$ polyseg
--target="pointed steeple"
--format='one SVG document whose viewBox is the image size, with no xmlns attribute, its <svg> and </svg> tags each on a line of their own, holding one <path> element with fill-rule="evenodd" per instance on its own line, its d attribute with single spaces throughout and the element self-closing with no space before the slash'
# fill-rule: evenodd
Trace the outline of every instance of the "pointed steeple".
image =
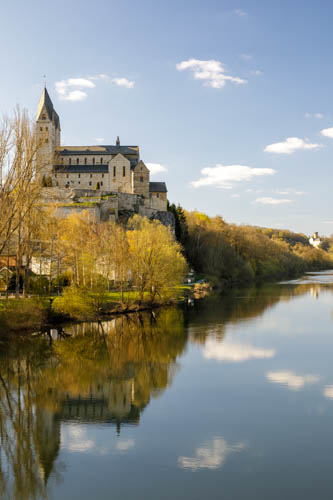
<svg viewBox="0 0 333 500">
<path fill-rule="evenodd" d="M 120 140 L 118 135 L 116 141 L 116 146 L 120 146 Z"/>
<path fill-rule="evenodd" d="M 37 113 L 37 121 L 42 118 L 41 117 L 42 113 L 46 114 L 49 120 L 54 122 L 54 124 L 56 128 L 60 127 L 60 122 L 59 117 L 58 115 L 54 109 L 53 104 L 47 90 L 46 86 L 45 86 L 42 93 L 38 106 Z"/>
</svg>

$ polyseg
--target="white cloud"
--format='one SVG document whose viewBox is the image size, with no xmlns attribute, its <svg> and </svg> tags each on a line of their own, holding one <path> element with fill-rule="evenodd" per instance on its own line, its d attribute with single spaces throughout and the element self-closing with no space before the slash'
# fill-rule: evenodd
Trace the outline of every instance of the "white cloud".
<svg viewBox="0 0 333 500">
<path fill-rule="evenodd" d="M 218 89 L 224 87 L 227 81 L 232 82 L 236 84 L 243 84 L 247 83 L 247 81 L 238 77 L 233 77 L 229 75 L 225 74 L 225 70 L 221 62 L 216 60 L 200 60 L 192 58 L 186 61 L 182 61 L 176 65 L 177 70 L 181 71 L 184 70 L 188 70 L 192 71 L 195 79 L 203 80 L 205 86 L 207 86 Z"/>
<path fill-rule="evenodd" d="M 260 197 L 255 200 L 255 203 L 259 203 L 267 205 L 274 205 L 287 204 L 292 202 L 292 200 L 288 199 L 280 199 L 269 197 Z"/>
<path fill-rule="evenodd" d="M 331 384 L 330 386 L 326 386 L 323 392 L 325 398 L 329 399 L 333 399 L 333 387 Z"/>
<path fill-rule="evenodd" d="M 126 78 L 113 78 L 112 81 L 115 85 L 128 88 L 133 88 L 135 85 L 135 81 L 132 81 Z"/>
<path fill-rule="evenodd" d="M 104 138 L 94 138 L 94 141 L 98 144 L 103 144 L 105 140 Z"/>
<path fill-rule="evenodd" d="M 320 133 L 324 136 L 329 138 L 333 138 L 333 127 L 330 128 L 322 129 Z"/>
<path fill-rule="evenodd" d="M 242 9 L 236 9 L 235 8 L 234 13 L 240 17 L 243 17 L 247 15 L 247 13 Z"/>
<path fill-rule="evenodd" d="M 266 374 L 266 378 L 271 382 L 280 384 L 288 387 L 289 389 L 297 391 L 301 389 L 306 385 L 318 383 L 321 378 L 317 375 L 310 374 L 302 375 L 298 375 L 291 371 L 271 371 Z"/>
<path fill-rule="evenodd" d="M 275 350 L 258 347 L 247 344 L 237 343 L 225 340 L 222 343 L 212 339 L 206 342 L 203 353 L 204 359 L 214 359 L 219 361 L 242 362 L 252 359 L 262 359 L 273 358 L 275 355 Z"/>
<path fill-rule="evenodd" d="M 289 137 L 285 141 L 271 144 L 265 147 L 264 151 L 266 152 L 280 154 L 291 154 L 298 150 L 310 150 L 319 148 L 322 145 L 315 143 L 310 143 L 308 139 L 303 140 L 303 139 L 295 137 Z M 333 128 L 332 131 L 333 133 Z"/>
<path fill-rule="evenodd" d="M 217 469 L 223 466 L 229 454 L 242 451 L 247 448 L 247 444 L 243 442 L 240 442 L 234 445 L 228 444 L 223 437 L 214 437 L 212 442 L 199 447 L 195 451 L 195 456 L 193 457 L 180 456 L 178 459 L 178 463 L 179 467 L 193 471 L 197 471 L 199 469 L 210 469 L 212 470 Z"/>
<path fill-rule="evenodd" d="M 135 442 L 134 439 L 120 439 L 117 443 L 115 448 L 119 451 L 127 451 L 135 446 Z"/>
<path fill-rule="evenodd" d="M 85 92 L 80 90 L 72 90 L 74 91 L 69 91 L 67 94 L 62 97 L 62 100 L 70 101 L 74 102 L 78 101 L 82 101 L 86 99 L 88 96 L 89 95 Z"/>
<path fill-rule="evenodd" d="M 87 92 L 80 90 L 81 89 L 91 89 L 96 86 L 91 80 L 84 78 L 71 78 L 55 82 L 55 88 L 58 96 L 61 100 L 72 101 L 72 102 L 85 100 L 88 96 Z"/>
<path fill-rule="evenodd" d="M 269 168 L 252 168 L 248 166 L 240 165 L 235 165 L 225 166 L 221 164 L 218 164 L 214 167 L 207 167 L 201 170 L 202 177 L 198 180 L 191 183 L 192 186 L 196 188 L 206 186 L 214 186 L 219 188 L 228 189 L 232 189 L 232 184 L 236 182 L 249 181 L 256 177 L 270 175 L 274 175 L 276 171 Z"/>
<path fill-rule="evenodd" d="M 258 70 L 251 70 L 250 73 L 251 75 L 258 76 L 263 76 L 264 73 L 262 71 Z"/>
<path fill-rule="evenodd" d="M 146 163 L 146 165 L 149 170 L 151 175 L 154 175 L 163 172 L 167 172 L 168 169 L 164 166 L 160 164 L 154 163 Z"/>
<path fill-rule="evenodd" d="M 59 99 L 67 101 L 82 101 L 88 98 L 88 94 L 85 89 L 92 89 L 96 87 L 96 81 L 112 82 L 115 85 L 124 87 L 129 88 L 133 88 L 136 82 L 131 81 L 126 78 L 112 78 L 105 74 L 97 74 L 99 75 L 92 76 L 85 78 L 72 78 L 55 82 L 55 88 L 58 95 Z"/>
<path fill-rule="evenodd" d="M 312 113 L 306 112 L 304 116 L 307 118 L 312 118 L 321 119 L 325 116 L 321 113 Z"/>
<path fill-rule="evenodd" d="M 299 196 L 308 194 L 307 192 L 303 191 L 299 191 L 292 188 L 286 188 L 283 190 L 276 190 L 275 192 L 278 194 L 283 195 L 287 195 L 291 194 Z"/>
</svg>

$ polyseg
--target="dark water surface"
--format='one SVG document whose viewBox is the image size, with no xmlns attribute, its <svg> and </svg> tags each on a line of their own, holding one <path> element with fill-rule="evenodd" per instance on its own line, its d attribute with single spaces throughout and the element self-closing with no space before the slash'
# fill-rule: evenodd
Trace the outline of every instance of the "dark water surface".
<svg viewBox="0 0 333 500">
<path fill-rule="evenodd" d="M 0 341 L 1 376 L 0 381 L 0 498 L 21 500 L 30 499 L 94 500 L 203 499 L 331 499 L 333 491 L 333 271 L 308 275 L 294 282 L 235 292 L 227 297 L 205 299 L 187 308 L 160 310 L 153 316 L 144 314 L 122 317 L 100 324 L 67 325 L 62 332 L 56 330 L 19 341 Z"/>
</svg>

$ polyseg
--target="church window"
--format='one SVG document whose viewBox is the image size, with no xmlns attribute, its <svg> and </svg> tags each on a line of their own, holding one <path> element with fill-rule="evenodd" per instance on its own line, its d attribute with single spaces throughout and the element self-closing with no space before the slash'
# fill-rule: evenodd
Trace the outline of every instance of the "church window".
<svg viewBox="0 0 333 500">
<path fill-rule="evenodd" d="M 77 165 L 79 165 L 79 158 L 77 158 Z"/>
<path fill-rule="evenodd" d="M 87 158 L 84 158 L 84 163 L 86 166 L 87 162 Z"/>
<path fill-rule="evenodd" d="M 113 170 L 113 175 L 115 178 L 116 174 L 116 168 L 114 165 Z"/>
<path fill-rule="evenodd" d="M 92 184 L 91 180 L 89 183 L 89 186 L 93 185 Z"/>
<path fill-rule="evenodd" d="M 78 178 L 80 178 L 80 172 L 78 175 Z"/>
<path fill-rule="evenodd" d="M 140 182 L 143 182 L 143 177 L 141 175 L 140 179 Z"/>
<path fill-rule="evenodd" d="M 103 185 L 103 181 L 102 182 L 101 180 L 100 185 Z"/>
<path fill-rule="evenodd" d="M 103 164 L 103 158 L 101 158 L 100 161 L 101 164 Z"/>
<path fill-rule="evenodd" d="M 40 131 L 44 130 L 42 129 L 44 128 L 40 127 Z"/>
<path fill-rule="evenodd" d="M 123 177 L 127 176 L 126 175 L 126 168 L 127 167 L 123 166 Z"/>
<path fill-rule="evenodd" d="M 80 184 L 80 181 L 78 181 L 78 184 Z"/>
<path fill-rule="evenodd" d="M 92 174 L 90 174 L 90 178 L 92 178 Z"/>
<path fill-rule="evenodd" d="M 42 120 L 46 120 L 46 115 L 42 115 Z"/>
<path fill-rule="evenodd" d="M 61 161 L 62 165 L 64 162 L 64 158 L 62 156 Z"/>
<path fill-rule="evenodd" d="M 95 165 L 95 158 L 93 158 L 93 165 Z"/>
<path fill-rule="evenodd" d="M 69 165 L 71 165 L 71 158 L 69 158 Z"/>
</svg>

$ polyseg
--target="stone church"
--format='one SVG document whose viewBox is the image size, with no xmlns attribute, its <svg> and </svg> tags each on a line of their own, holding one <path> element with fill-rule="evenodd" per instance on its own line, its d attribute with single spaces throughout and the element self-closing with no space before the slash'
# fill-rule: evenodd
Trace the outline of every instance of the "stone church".
<svg viewBox="0 0 333 500">
<path fill-rule="evenodd" d="M 40 142 L 41 146 L 37 154 L 37 161 L 40 166 L 45 186 L 56 188 L 58 193 L 73 193 L 72 198 L 76 200 L 89 197 L 105 195 L 111 193 L 118 198 L 119 210 L 124 202 L 127 207 L 141 205 L 141 215 L 152 216 L 156 211 L 164 213 L 167 209 L 167 190 L 165 182 L 150 182 L 150 171 L 141 159 L 138 146 L 122 146 L 118 137 L 115 145 L 71 146 L 61 146 L 61 135 L 60 120 L 45 86 L 41 96 L 38 107 L 36 124 L 37 138 Z"/>
</svg>

